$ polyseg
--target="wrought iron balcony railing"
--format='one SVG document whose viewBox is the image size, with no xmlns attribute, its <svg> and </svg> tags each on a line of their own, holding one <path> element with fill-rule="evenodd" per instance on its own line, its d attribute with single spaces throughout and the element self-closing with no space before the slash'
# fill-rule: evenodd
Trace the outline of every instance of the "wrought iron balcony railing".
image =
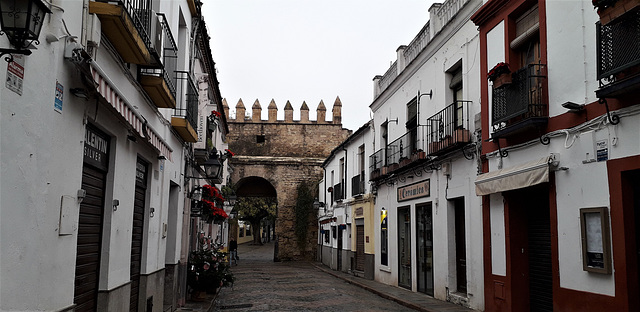
<svg viewBox="0 0 640 312">
<path fill-rule="evenodd" d="M 353 177 L 352 178 L 352 194 L 350 195 L 355 196 L 364 193 L 364 189 L 365 185 L 364 176 L 365 176 L 364 172 L 360 172 L 362 173 Z"/>
<path fill-rule="evenodd" d="M 176 95 L 176 102 L 177 102 L 174 116 L 179 117 L 184 117 L 196 132 L 197 130 L 198 102 L 198 94 L 196 86 L 188 71 L 175 71 L 177 84 Z"/>
<path fill-rule="evenodd" d="M 492 106 L 492 124 L 494 128 L 494 135 L 501 131 L 505 133 L 509 131 L 507 128 L 528 120 L 534 120 L 543 119 L 545 123 L 548 118 L 547 97 L 544 81 L 546 78 L 546 64 L 530 64 L 518 70 L 512 74 L 512 83 L 493 89 Z"/>
<path fill-rule="evenodd" d="M 153 20 L 153 48 L 152 53 L 159 63 L 154 66 L 139 66 L 139 69 L 141 77 L 158 77 L 163 79 L 170 96 L 167 101 L 173 100 L 173 103 L 168 104 L 160 103 L 155 103 L 160 107 L 175 107 L 176 85 L 176 75 L 173 75 L 177 68 L 177 61 L 178 53 L 177 46 L 168 23 L 164 14 L 158 12 Z M 145 82 L 150 85 L 159 84 L 147 79 Z"/>
<path fill-rule="evenodd" d="M 597 55 L 597 76 L 601 83 L 601 87 L 606 87 L 610 84 L 629 78 L 630 75 L 624 75 L 624 78 L 621 74 L 627 72 L 631 69 L 640 67 L 640 10 L 635 10 L 626 13 L 615 22 L 603 26 L 599 21 L 596 25 Z M 640 70 L 635 70 L 631 76 L 637 76 Z"/>
<path fill-rule="evenodd" d="M 390 164 L 399 163 L 406 159 L 410 159 L 413 154 L 424 149 L 425 126 L 419 126 L 412 129 L 397 139 L 390 143 L 387 147 L 386 160 L 386 165 Z"/>
<path fill-rule="evenodd" d="M 469 129 L 469 107 L 472 102 L 470 101 L 459 100 L 449 105 L 442 110 L 427 119 L 428 130 L 427 135 L 428 146 L 427 151 L 428 155 L 438 155 L 471 142 L 471 135 Z"/>
<path fill-rule="evenodd" d="M 384 148 L 377 151 L 369 157 L 370 161 L 370 172 L 373 173 L 377 172 L 379 174 L 380 169 L 384 166 L 385 153 L 385 149 Z"/>
<path fill-rule="evenodd" d="M 110 3 L 116 3 L 120 6 L 122 6 L 131 19 L 136 29 L 139 33 L 144 43 L 149 50 L 152 50 L 151 33 L 151 23 L 152 13 L 150 0 L 97 0 L 97 2 Z"/>
</svg>

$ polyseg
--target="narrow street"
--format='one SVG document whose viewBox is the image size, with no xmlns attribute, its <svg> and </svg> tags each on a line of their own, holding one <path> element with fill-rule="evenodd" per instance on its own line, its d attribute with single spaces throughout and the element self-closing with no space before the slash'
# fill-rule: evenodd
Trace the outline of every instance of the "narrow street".
<svg viewBox="0 0 640 312">
<path fill-rule="evenodd" d="M 292 262 L 273 263 L 273 243 L 269 243 L 262 246 L 255 246 L 244 244 L 238 247 L 240 260 L 238 265 L 233 267 L 233 272 L 236 278 L 235 286 L 222 289 L 216 302 L 215 311 L 363 311 L 406 311 L 410 309 L 379 296 L 318 269 L 312 263 Z"/>
</svg>

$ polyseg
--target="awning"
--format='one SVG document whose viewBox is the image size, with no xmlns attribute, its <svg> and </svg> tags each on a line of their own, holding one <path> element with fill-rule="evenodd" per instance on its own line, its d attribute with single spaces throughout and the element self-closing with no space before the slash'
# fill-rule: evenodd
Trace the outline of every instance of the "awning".
<svg viewBox="0 0 640 312">
<path fill-rule="evenodd" d="M 120 94 L 116 90 L 101 73 L 102 70 L 96 68 L 94 63 L 92 63 L 91 68 L 92 77 L 97 85 L 97 90 L 104 98 L 124 119 L 132 128 L 136 132 L 142 137 L 147 139 L 150 144 L 162 155 L 166 157 L 170 161 L 172 161 L 172 149 L 168 147 L 166 143 L 161 138 L 154 129 L 149 126 L 144 118 L 134 111 L 130 104 L 126 102 Z"/>
<path fill-rule="evenodd" d="M 549 181 L 549 165 L 552 156 L 548 156 L 537 160 L 529 162 L 513 167 L 500 169 L 495 171 L 482 174 L 477 177 L 475 182 L 476 188 L 476 195 L 480 196 L 485 195 L 512 190 L 519 189 L 539 184 Z"/>
</svg>

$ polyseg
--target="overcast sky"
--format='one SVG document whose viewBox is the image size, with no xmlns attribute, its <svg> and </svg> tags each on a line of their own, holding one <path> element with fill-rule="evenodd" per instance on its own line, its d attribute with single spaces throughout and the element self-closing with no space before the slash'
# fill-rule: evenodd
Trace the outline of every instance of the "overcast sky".
<svg viewBox="0 0 640 312">
<path fill-rule="evenodd" d="M 294 108 L 294 119 L 298 121 L 300 107 L 304 100 L 310 108 L 310 120 L 316 120 L 316 107 L 322 99 L 327 109 L 327 120 L 331 119 L 331 109 L 337 96 L 341 98 L 343 127 L 356 130 L 371 118 L 369 106 L 373 100 L 373 76 L 384 74 L 396 57 L 396 49 L 401 45 L 408 45 L 429 19 L 428 9 L 434 1 L 428 0 L 325 0 L 321 1 L 301 0 L 205 0 L 203 6 L 203 12 L 210 35 L 213 58 L 216 64 L 222 97 L 226 98 L 232 112 L 241 97 L 248 112 L 257 98 L 261 102 L 263 119 L 267 119 L 267 106 L 273 98 L 279 109 L 279 119 L 283 119 L 283 109 L 288 99 Z"/>
</svg>

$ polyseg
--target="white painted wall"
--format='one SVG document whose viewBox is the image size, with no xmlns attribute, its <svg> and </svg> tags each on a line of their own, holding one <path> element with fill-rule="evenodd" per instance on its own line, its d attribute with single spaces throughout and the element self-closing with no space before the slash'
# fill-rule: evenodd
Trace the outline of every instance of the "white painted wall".
<svg viewBox="0 0 640 312">
<path fill-rule="evenodd" d="M 0 84 L 0 207 L 0 245 L 3 251 L 0 256 L 0 310 L 58 310 L 71 306 L 73 301 L 78 215 L 77 192 L 81 187 L 84 135 L 85 123 L 90 122 L 111 136 L 109 172 L 107 178 L 100 281 L 100 290 L 110 290 L 129 282 L 131 234 L 136 158 L 139 156 L 149 162 L 147 200 L 142 273 L 151 273 L 163 268 L 166 260 L 175 264 L 179 258 L 180 230 L 182 220 L 183 200 L 178 200 L 176 213 L 178 235 L 171 244 L 172 252 L 166 252 L 167 241 L 162 236 L 163 225 L 168 220 L 168 199 L 170 181 L 182 186 L 183 154 L 181 140 L 176 137 L 166 119 L 142 96 L 136 82 L 123 75 L 123 70 L 102 45 L 95 60 L 121 92 L 125 98 L 173 150 L 173 160 L 157 160 L 158 152 L 140 140 L 136 143 L 127 140 L 127 131 L 121 122 L 101 104 L 77 98 L 68 91 L 72 88 L 81 87 L 78 71 L 72 63 L 63 59 L 64 39 L 49 44 L 43 37 L 49 33 L 59 37 L 65 34 L 62 18 L 71 34 L 80 37 L 82 21 L 82 1 L 56 1 L 65 11 L 54 8 L 43 26 L 41 43 L 31 56 L 25 57 L 25 77 L 22 97 Z M 177 7 L 186 7 L 186 1 L 163 1 L 161 5 L 177 28 Z M 63 111 L 59 113 L 53 110 L 56 80 L 64 86 Z M 65 196 L 72 204 L 67 206 L 61 230 L 61 200 Z M 0 36 L 0 47 L 10 46 L 5 36 Z M 111 205 L 113 198 L 121 201 L 116 212 Z M 0 80 L 6 81 L 6 67 L 1 67 Z M 150 218 L 148 211 L 152 206 L 155 210 L 154 216 Z M 177 197 L 184 197 L 181 187 Z"/>
</svg>

